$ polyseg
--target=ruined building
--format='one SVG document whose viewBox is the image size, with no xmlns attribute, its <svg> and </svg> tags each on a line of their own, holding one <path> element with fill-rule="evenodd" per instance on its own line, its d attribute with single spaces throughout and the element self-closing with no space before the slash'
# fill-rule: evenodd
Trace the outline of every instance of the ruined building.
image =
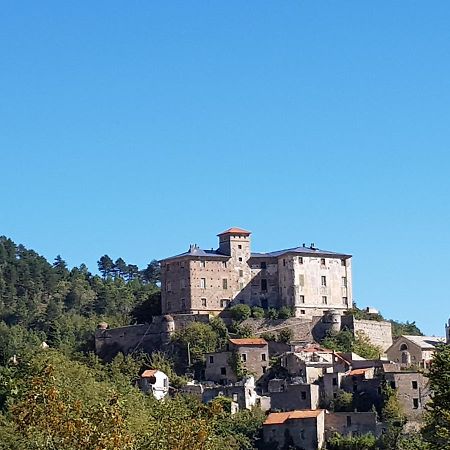
<svg viewBox="0 0 450 450">
<path fill-rule="evenodd" d="M 218 314 L 230 305 L 241 303 L 253 306 L 280 308 L 285 306 L 293 309 L 296 317 L 310 318 L 322 315 L 324 311 L 331 309 L 341 312 L 352 307 L 352 288 L 351 255 L 317 249 L 314 244 L 266 253 L 251 253 L 250 232 L 239 228 L 231 228 L 219 234 L 219 246 L 217 250 L 204 250 L 192 244 L 187 252 L 161 260 L 161 272 L 162 308 L 163 314 L 184 313 L 194 314 L 201 313 Z"/>
</svg>

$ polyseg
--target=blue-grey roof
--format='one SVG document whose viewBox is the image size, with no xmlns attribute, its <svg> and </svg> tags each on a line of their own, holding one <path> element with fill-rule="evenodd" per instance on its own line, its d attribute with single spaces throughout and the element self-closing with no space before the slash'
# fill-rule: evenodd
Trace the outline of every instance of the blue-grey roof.
<svg viewBox="0 0 450 450">
<path fill-rule="evenodd" d="M 300 255 L 309 256 L 315 255 L 316 256 L 332 257 L 337 258 L 350 258 L 350 255 L 323 250 L 315 248 L 299 246 L 299 247 L 265 253 L 251 253 L 251 257 L 260 258 L 276 258 L 283 255 L 292 253 Z M 187 252 L 160 260 L 162 261 L 176 259 L 186 257 L 205 257 L 209 259 L 223 259 L 230 258 L 230 256 L 219 252 L 218 250 L 206 250 L 202 249 L 197 246 L 192 245 Z"/>
<path fill-rule="evenodd" d="M 181 254 L 166 258 L 161 260 L 162 261 L 181 258 L 186 257 L 204 257 L 211 258 L 226 259 L 231 257 L 220 252 L 217 250 L 204 250 L 196 246 L 191 246 L 188 251 Z"/>
<path fill-rule="evenodd" d="M 306 256 L 313 256 L 311 255 L 320 256 L 325 256 L 339 258 L 350 258 L 351 255 L 333 252 L 316 248 L 300 246 L 300 247 L 291 248 L 282 250 L 265 253 L 252 253 L 250 256 L 260 258 L 275 258 L 287 254 L 291 254 L 293 253 Z"/>
</svg>

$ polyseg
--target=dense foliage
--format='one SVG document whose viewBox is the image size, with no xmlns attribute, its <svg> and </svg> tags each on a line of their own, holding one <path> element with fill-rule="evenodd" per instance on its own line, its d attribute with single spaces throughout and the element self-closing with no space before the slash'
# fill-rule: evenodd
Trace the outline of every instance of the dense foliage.
<svg viewBox="0 0 450 450">
<path fill-rule="evenodd" d="M 159 267 L 157 262 L 152 260 L 143 271 L 119 258 L 114 262 L 106 255 L 99 259 L 99 270 L 103 277 L 90 273 L 85 265 L 69 270 L 64 260 L 58 255 L 53 264 L 48 263 L 45 258 L 5 237 L 0 237 L 0 338 L 0 364 L 5 364 L 9 358 L 16 354 L 20 354 L 39 341 L 68 353 L 91 350 L 93 332 L 100 321 L 107 321 L 111 326 L 126 325 L 137 321 L 142 322 L 150 320 L 151 316 L 160 313 L 159 289 L 157 285 L 159 277 Z"/>
<path fill-rule="evenodd" d="M 426 418 L 426 424 L 423 431 L 424 438 L 429 443 L 430 449 L 439 449 L 446 450 L 450 449 L 450 345 L 442 345 L 435 354 L 428 374 L 430 387 L 432 395 Z"/>
<path fill-rule="evenodd" d="M 3 400 L 0 411 L 0 449 L 25 450 L 41 450 L 60 449 L 69 450 L 120 449 L 124 450 L 171 449 L 186 450 L 253 449 L 263 418 L 262 413 L 245 411 L 231 416 L 216 402 L 205 405 L 195 398 L 188 396 L 179 396 L 160 402 L 143 394 L 133 386 L 132 382 L 138 374 L 138 365 L 122 356 L 104 367 L 93 355 L 81 362 L 73 361 L 56 350 L 47 349 L 36 352 L 34 356 L 23 360 L 17 365 L 2 367 L 0 374 L 0 383 Z"/>
</svg>

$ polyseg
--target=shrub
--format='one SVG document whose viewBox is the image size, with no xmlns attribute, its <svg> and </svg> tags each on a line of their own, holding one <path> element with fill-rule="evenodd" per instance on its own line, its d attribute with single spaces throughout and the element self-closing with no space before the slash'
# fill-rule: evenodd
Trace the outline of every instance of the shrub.
<svg viewBox="0 0 450 450">
<path fill-rule="evenodd" d="M 277 310 L 273 308 L 269 308 L 265 313 L 265 317 L 269 319 L 277 319 L 278 317 L 278 312 Z"/>
<path fill-rule="evenodd" d="M 278 318 L 281 319 L 287 319 L 293 316 L 291 308 L 287 307 L 283 307 L 279 309 L 278 314 Z"/>
<path fill-rule="evenodd" d="M 251 308 L 247 305 L 243 304 L 239 304 L 230 308 L 230 312 L 231 314 L 233 319 L 239 322 L 243 321 L 247 319 L 251 316 Z"/>
<path fill-rule="evenodd" d="M 256 319 L 260 319 L 264 318 L 265 312 L 263 308 L 256 306 L 255 305 L 252 309 L 252 317 Z"/>
<path fill-rule="evenodd" d="M 290 342 L 292 340 L 293 336 L 293 332 L 291 329 L 287 328 L 285 328 L 280 331 L 278 335 L 278 342 L 286 343 L 286 344 Z"/>
</svg>

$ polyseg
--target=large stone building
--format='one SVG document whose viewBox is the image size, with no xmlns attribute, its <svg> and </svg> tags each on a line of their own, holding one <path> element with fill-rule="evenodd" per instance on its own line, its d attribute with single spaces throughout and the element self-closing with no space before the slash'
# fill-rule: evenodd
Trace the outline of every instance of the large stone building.
<svg viewBox="0 0 450 450">
<path fill-rule="evenodd" d="M 351 255 L 321 250 L 312 244 L 268 253 L 251 253 L 250 232 L 239 228 L 231 228 L 219 234 L 219 246 L 217 250 L 204 250 L 195 245 L 191 245 L 188 252 L 161 260 L 161 272 L 162 308 L 163 314 L 182 313 L 203 313 L 218 314 L 231 304 L 242 303 L 255 306 L 280 308 L 284 306 L 291 307 L 297 317 L 306 317 L 321 316 L 324 311 L 331 309 L 342 311 L 352 307 L 352 296 Z"/>
</svg>

